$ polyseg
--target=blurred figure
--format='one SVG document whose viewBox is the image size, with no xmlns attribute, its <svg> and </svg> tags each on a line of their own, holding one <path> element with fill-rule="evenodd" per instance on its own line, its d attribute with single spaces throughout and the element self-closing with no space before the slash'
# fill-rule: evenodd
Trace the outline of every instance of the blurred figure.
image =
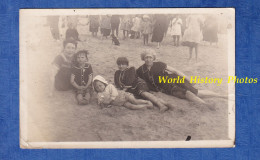
<svg viewBox="0 0 260 160">
<path fill-rule="evenodd" d="M 120 29 L 123 30 L 123 39 L 124 39 L 128 38 L 132 25 L 131 17 L 128 15 L 124 15 L 122 18 L 120 26 Z"/>
<path fill-rule="evenodd" d="M 217 46 L 218 42 L 218 23 L 217 18 L 213 15 L 208 15 L 205 20 L 203 30 L 203 41 L 206 41 L 210 43 L 210 46 L 212 43 L 216 43 Z"/>
<path fill-rule="evenodd" d="M 48 16 L 47 19 L 48 23 L 50 27 L 50 29 L 52 36 L 55 40 L 59 40 L 60 39 L 59 26 L 58 27 L 59 20 L 59 16 Z"/>
<path fill-rule="evenodd" d="M 202 21 L 201 17 L 198 15 L 189 15 L 186 20 L 187 29 L 185 30 L 183 38 L 183 45 L 189 47 L 189 55 L 190 55 L 188 60 L 190 61 L 192 57 L 192 53 L 193 47 L 195 50 L 196 61 L 197 63 L 198 49 L 198 45 L 201 40 L 201 27 L 203 22 Z"/>
<path fill-rule="evenodd" d="M 76 28 L 75 29 L 75 24 L 74 26 L 71 22 L 69 25 L 68 23 L 68 28 L 66 32 L 66 40 L 70 40 L 69 39 L 76 41 L 80 41 L 79 36 L 79 34 Z"/>
<path fill-rule="evenodd" d="M 144 45 L 148 45 L 149 34 L 152 32 L 152 24 L 150 20 L 150 17 L 148 15 L 145 15 L 144 14 L 143 19 L 141 23 L 140 29 L 143 36 L 143 39 Z"/>
<path fill-rule="evenodd" d="M 150 41 L 155 42 L 157 42 L 157 48 L 159 48 L 163 39 L 164 35 L 166 31 L 167 25 L 167 16 L 165 15 L 155 15 L 155 22 L 153 28 L 152 40 Z"/>
<path fill-rule="evenodd" d="M 142 19 L 137 15 L 133 18 L 132 23 L 133 21 L 133 27 L 131 29 L 134 33 L 134 37 L 135 39 L 140 37 L 140 27 Z"/>
<path fill-rule="evenodd" d="M 179 15 L 176 16 L 176 17 L 171 20 L 170 25 L 170 33 L 173 38 L 174 46 L 179 46 L 179 42 L 181 34 L 182 21 Z"/>
<path fill-rule="evenodd" d="M 111 25 L 112 33 L 114 36 L 115 34 L 117 38 L 118 37 L 118 33 L 120 21 L 120 16 L 118 15 L 112 15 L 111 20 Z M 116 34 L 114 33 L 116 30 Z"/>
<path fill-rule="evenodd" d="M 105 36 L 106 39 L 108 35 L 109 36 L 111 32 L 111 16 L 107 15 L 105 15 L 101 17 L 100 29 L 102 36 L 103 34 L 102 40 Z"/>
<path fill-rule="evenodd" d="M 93 37 L 97 37 L 97 34 L 99 26 L 99 16 L 97 15 L 90 15 L 89 18 L 89 30 L 92 34 Z"/>
<path fill-rule="evenodd" d="M 59 19 L 59 27 L 60 39 L 63 40 L 65 39 L 66 31 L 68 27 L 67 24 L 67 17 L 65 16 L 60 16 Z"/>
</svg>

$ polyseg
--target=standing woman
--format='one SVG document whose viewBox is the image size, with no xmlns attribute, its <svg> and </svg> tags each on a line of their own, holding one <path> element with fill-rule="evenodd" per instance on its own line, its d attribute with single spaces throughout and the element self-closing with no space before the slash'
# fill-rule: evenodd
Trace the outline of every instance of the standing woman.
<svg viewBox="0 0 260 160">
<path fill-rule="evenodd" d="M 167 16 L 165 15 L 155 15 L 155 23 L 153 27 L 152 40 L 150 41 L 155 42 L 157 42 L 157 48 L 159 48 L 163 39 L 165 33 L 167 28 Z"/>
<path fill-rule="evenodd" d="M 90 15 L 89 18 L 89 30 L 92 34 L 93 37 L 97 37 L 97 34 L 99 26 L 99 16 L 97 15 Z"/>
<path fill-rule="evenodd" d="M 118 37 L 118 33 L 120 21 L 120 16 L 118 15 L 112 15 L 111 20 L 111 24 L 112 34 L 115 35 L 114 31 L 115 32 L 116 30 L 116 37 Z"/>
<path fill-rule="evenodd" d="M 202 38 L 201 35 L 201 27 L 203 22 L 202 21 L 201 17 L 198 15 L 189 15 L 186 20 L 186 24 L 187 28 L 184 33 L 183 38 L 183 45 L 188 46 L 189 48 L 189 58 L 188 60 L 190 61 L 192 57 L 192 52 L 194 47 L 195 52 L 196 60 L 197 63 L 198 51 L 198 46 Z"/>
<path fill-rule="evenodd" d="M 108 35 L 109 36 L 111 32 L 111 16 L 109 15 L 104 15 L 106 16 L 102 16 L 101 19 L 100 28 L 102 36 L 103 34 L 102 40 L 104 36 L 106 39 Z"/>
</svg>

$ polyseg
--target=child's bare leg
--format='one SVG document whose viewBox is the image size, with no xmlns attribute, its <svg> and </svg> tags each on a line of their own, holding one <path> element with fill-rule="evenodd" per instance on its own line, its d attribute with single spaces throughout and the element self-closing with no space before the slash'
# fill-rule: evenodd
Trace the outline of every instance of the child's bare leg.
<svg viewBox="0 0 260 160">
<path fill-rule="evenodd" d="M 86 93 L 84 97 L 84 101 L 85 99 L 86 103 L 89 103 L 90 101 L 90 97 L 91 99 L 90 93 Z"/>
<path fill-rule="evenodd" d="M 193 102 L 204 104 L 206 104 L 206 102 L 201 99 L 197 96 L 191 92 L 189 91 L 187 91 L 185 96 L 187 97 L 185 98 Z"/>
<path fill-rule="evenodd" d="M 147 105 L 141 104 L 138 105 L 130 103 L 131 102 L 126 102 L 124 105 L 126 108 L 134 110 L 142 109 L 146 109 L 147 107 Z"/>
<path fill-rule="evenodd" d="M 228 95 L 224 95 L 216 93 L 212 91 L 206 90 L 199 90 L 198 93 L 198 97 L 203 98 L 217 97 L 222 98 L 228 98 Z"/>
<path fill-rule="evenodd" d="M 141 95 L 142 96 L 147 99 L 149 100 L 157 106 L 158 106 L 161 112 L 163 112 L 167 110 L 169 108 L 164 104 L 168 104 L 166 102 L 156 97 L 152 94 L 148 92 L 142 92 Z"/>
<path fill-rule="evenodd" d="M 79 105 L 83 105 L 86 104 L 86 100 L 84 100 L 84 98 L 82 94 L 78 94 L 76 97 L 77 101 Z"/>
<path fill-rule="evenodd" d="M 197 63 L 198 50 L 198 43 L 195 47 L 195 51 L 196 61 Z"/>
<path fill-rule="evenodd" d="M 132 104 L 141 105 L 142 105 L 142 104 L 147 106 L 149 108 L 153 107 L 153 104 L 149 101 L 140 99 L 136 99 L 135 97 L 131 95 L 132 96 L 128 96 L 128 101 L 132 103 Z"/>
<path fill-rule="evenodd" d="M 193 47 L 189 47 L 189 57 L 188 61 L 190 61 L 192 57 L 192 51 Z"/>
</svg>

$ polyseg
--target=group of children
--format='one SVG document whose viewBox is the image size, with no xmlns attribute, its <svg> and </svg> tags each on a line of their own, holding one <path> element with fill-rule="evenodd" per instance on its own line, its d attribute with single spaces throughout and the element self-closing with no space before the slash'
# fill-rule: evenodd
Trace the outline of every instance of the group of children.
<svg viewBox="0 0 260 160">
<path fill-rule="evenodd" d="M 124 90 L 119 90 L 113 85 L 108 83 L 102 76 L 98 75 L 93 78 L 93 71 L 91 66 L 88 62 L 88 56 L 89 52 L 86 50 L 81 50 L 76 53 L 73 53 L 76 51 L 77 43 L 73 40 L 69 39 L 64 41 L 64 47 L 63 52 L 54 59 L 53 64 L 53 76 L 52 82 L 56 90 L 63 91 L 68 90 L 72 88 L 75 90 L 77 103 L 80 105 L 85 105 L 90 103 L 91 96 L 93 96 L 94 91 L 97 92 L 98 104 L 102 107 L 108 107 L 112 105 L 124 106 L 130 109 L 135 109 L 152 108 L 153 104 L 149 101 L 140 99 L 136 99 L 133 94 L 129 93 Z"/>
<path fill-rule="evenodd" d="M 93 93 L 93 88 L 97 95 L 98 101 L 98 105 L 102 107 L 108 107 L 112 105 L 124 106 L 130 109 L 135 109 L 150 108 L 154 105 L 149 101 L 140 99 L 136 99 L 133 94 L 125 92 L 124 90 L 120 90 L 116 89 L 114 85 L 108 83 L 102 76 L 98 75 L 93 78 L 93 72 L 91 66 L 88 62 L 88 51 L 84 50 L 80 50 L 75 54 L 72 62 L 71 77 L 70 81 L 76 92 L 76 97 L 78 104 L 83 105 L 88 104 Z"/>
</svg>

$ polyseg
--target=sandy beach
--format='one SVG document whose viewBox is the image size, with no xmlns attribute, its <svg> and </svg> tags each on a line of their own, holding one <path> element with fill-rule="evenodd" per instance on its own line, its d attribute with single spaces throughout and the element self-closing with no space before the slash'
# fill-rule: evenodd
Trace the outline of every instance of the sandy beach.
<svg viewBox="0 0 260 160">
<path fill-rule="evenodd" d="M 28 90 L 27 101 L 27 109 L 28 119 L 27 128 L 29 141 L 34 142 L 59 142 L 82 141 L 82 142 L 93 141 L 184 141 L 187 136 L 191 136 L 191 140 L 213 140 L 228 139 L 228 100 L 219 98 L 208 98 L 204 100 L 212 106 L 210 108 L 198 105 L 186 100 L 180 99 L 160 93 L 152 93 L 175 106 L 165 113 L 160 113 L 158 108 L 143 110 L 130 110 L 123 107 L 113 106 L 110 108 L 101 109 L 97 106 L 95 95 L 92 99 L 91 104 L 84 106 L 77 105 L 74 92 L 72 91 L 60 92 L 56 91 L 53 96 L 49 96 L 51 86 L 50 81 L 50 72 L 51 64 L 55 56 L 61 52 L 62 48 L 62 42 L 53 40 L 50 31 L 49 26 L 43 25 L 44 18 L 40 18 L 32 25 L 28 26 L 28 30 L 26 48 L 27 61 L 26 63 L 27 71 L 26 75 L 27 79 L 26 85 Z M 223 78 L 222 84 L 195 84 L 196 88 L 210 90 L 218 93 L 227 94 L 228 89 L 227 78 L 228 80 L 227 38 L 225 34 L 219 36 L 219 46 L 199 45 L 198 63 L 195 63 L 195 57 L 190 64 L 187 62 L 188 56 L 188 47 L 181 46 L 177 47 L 173 46 L 171 35 L 166 35 L 160 48 L 156 49 L 156 44 L 149 41 L 149 46 L 144 46 L 142 38 L 138 39 L 130 39 L 122 40 L 122 31 L 120 31 L 119 38 L 121 45 L 119 46 L 112 45 L 110 38 L 101 40 L 99 32 L 97 38 L 92 37 L 88 30 L 88 25 L 80 27 L 79 33 L 85 33 L 80 35 L 80 38 L 85 41 L 79 42 L 78 49 L 87 49 L 90 53 L 89 57 L 89 62 L 92 66 L 94 75 L 101 75 L 107 79 L 110 83 L 113 83 L 114 74 L 117 69 L 116 60 L 118 56 L 126 56 L 130 62 L 130 66 L 139 67 L 144 63 L 140 58 L 141 51 L 146 48 L 151 48 L 155 49 L 157 53 L 157 60 L 164 62 L 190 76 L 194 76 L 218 78 Z M 36 39 L 34 42 L 30 39 Z"/>
</svg>

